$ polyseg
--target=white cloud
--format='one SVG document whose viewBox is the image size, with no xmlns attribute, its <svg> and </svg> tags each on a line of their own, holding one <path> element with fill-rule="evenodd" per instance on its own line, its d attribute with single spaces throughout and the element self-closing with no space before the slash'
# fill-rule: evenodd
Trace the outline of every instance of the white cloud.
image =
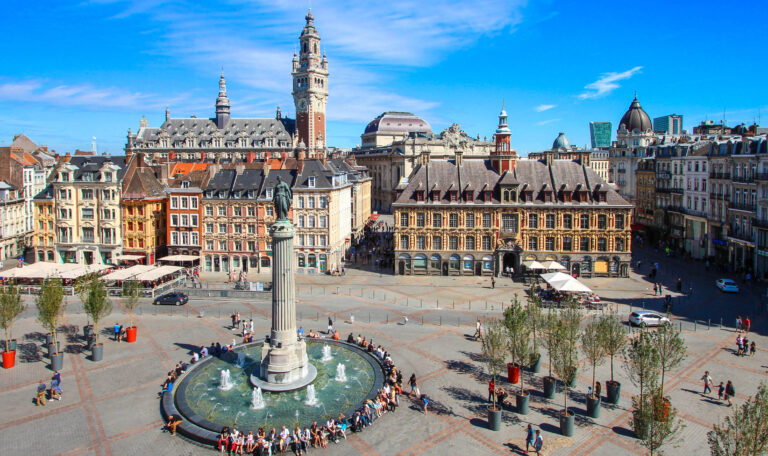
<svg viewBox="0 0 768 456">
<path fill-rule="evenodd" d="M 398 94 L 387 88 L 395 73 L 402 68 L 429 66 L 457 49 L 470 46 L 483 36 L 511 31 L 522 19 L 521 10 L 528 0 L 477 0 L 470 4 L 453 0 L 434 0 L 427 6 L 419 0 L 393 0 L 384 3 L 362 2 L 351 0 L 316 0 L 312 6 L 316 26 L 322 38 L 322 51 L 328 55 L 330 76 L 329 120 L 366 122 L 385 109 L 410 109 L 422 113 L 439 105 L 433 101 Z M 258 110 L 247 115 L 264 115 L 274 113 L 274 107 L 260 102 L 238 103 L 245 95 L 242 85 L 249 87 L 248 96 L 256 95 L 281 105 L 284 113 L 292 115 L 291 80 L 291 54 L 298 44 L 298 34 L 304 25 L 305 10 L 290 0 L 232 0 L 223 6 L 199 2 L 152 0 L 90 0 L 96 4 L 115 4 L 119 11 L 112 20 L 136 20 L 140 17 L 147 30 L 160 35 L 148 52 L 173 58 L 175 62 L 183 63 L 199 74 L 211 75 L 211 89 L 201 88 L 214 99 L 218 69 L 224 67 L 233 104 L 233 115 L 243 115 L 243 108 Z"/>
<path fill-rule="evenodd" d="M 0 101 L 13 101 L 48 104 L 49 105 L 90 109 L 102 109 L 107 108 L 119 110 L 161 109 L 165 104 L 161 103 L 158 96 L 139 92 L 132 92 L 124 89 L 111 87 L 99 87 L 89 84 L 68 85 L 64 84 L 51 84 L 48 80 L 37 80 L 16 81 L 0 83 Z M 169 102 L 182 103 L 189 101 L 187 95 L 182 95 L 164 99 Z"/>
<path fill-rule="evenodd" d="M 585 99 L 598 98 L 606 95 L 621 86 L 616 82 L 630 78 L 642 70 L 643 66 L 637 66 L 629 70 L 620 73 L 612 72 L 602 74 L 599 79 L 585 86 L 586 91 L 578 96 L 579 99 Z"/>
<path fill-rule="evenodd" d="M 542 104 L 533 109 L 535 109 L 536 112 L 542 112 L 547 111 L 556 107 L 558 105 L 548 104 Z"/>
<path fill-rule="evenodd" d="M 537 126 L 541 126 L 556 122 L 560 121 L 562 119 L 558 118 L 554 118 L 556 119 L 552 119 L 541 121 L 536 123 Z"/>
</svg>

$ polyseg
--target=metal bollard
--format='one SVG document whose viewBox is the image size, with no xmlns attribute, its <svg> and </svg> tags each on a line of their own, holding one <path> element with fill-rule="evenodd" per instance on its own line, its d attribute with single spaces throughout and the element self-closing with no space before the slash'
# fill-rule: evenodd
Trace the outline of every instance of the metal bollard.
<svg viewBox="0 0 768 456">
<path fill-rule="evenodd" d="M 711 328 L 711 319 L 708 319 L 708 330 L 712 329 Z"/>
<path fill-rule="evenodd" d="M 679 331 L 682 331 L 682 320 L 679 324 Z"/>
<path fill-rule="evenodd" d="M 420 299 L 420 308 L 423 308 L 423 299 Z"/>
<path fill-rule="evenodd" d="M 455 300 L 453 300 L 452 307 L 452 309 L 455 309 Z"/>
<path fill-rule="evenodd" d="M 424 318 L 422 314 L 421 323 L 422 327 L 424 323 Z"/>
<path fill-rule="evenodd" d="M 316 315 L 316 321 L 319 321 L 319 312 L 317 312 Z"/>
<path fill-rule="evenodd" d="M 488 309 L 488 301 L 485 301 L 485 307 L 487 311 Z"/>
<path fill-rule="evenodd" d="M 721 318 L 720 321 L 720 329 L 722 329 L 723 325 L 723 318 Z"/>
<path fill-rule="evenodd" d="M 694 320 L 694 331 L 697 331 L 697 320 Z"/>
<path fill-rule="evenodd" d="M 472 311 L 471 310 L 471 301 L 469 301 L 468 304 L 468 310 Z"/>
<path fill-rule="evenodd" d="M 460 317 L 457 317 L 457 327 L 460 327 L 461 325 L 460 321 Z"/>
<path fill-rule="evenodd" d="M 370 325 L 371 319 L 371 315 L 369 311 L 368 316 L 368 322 Z"/>
<path fill-rule="evenodd" d="M 386 322 L 388 325 L 389 320 L 388 322 L 388 313 L 386 316 Z"/>
<path fill-rule="evenodd" d="M 439 319 L 439 326 L 442 326 L 442 316 L 440 316 Z"/>
</svg>

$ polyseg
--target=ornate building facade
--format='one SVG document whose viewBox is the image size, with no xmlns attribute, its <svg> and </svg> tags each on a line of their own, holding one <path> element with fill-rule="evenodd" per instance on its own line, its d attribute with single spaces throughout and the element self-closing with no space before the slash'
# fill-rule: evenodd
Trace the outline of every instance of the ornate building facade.
<svg viewBox="0 0 768 456">
<path fill-rule="evenodd" d="M 156 258 L 165 255 L 166 229 L 166 199 L 165 186 L 158 178 L 157 174 L 160 170 L 149 166 L 145 163 L 143 153 L 137 153 L 132 156 L 127 166 L 122 185 L 121 205 L 122 209 L 123 247 L 123 255 L 138 255 L 143 257 L 142 264 L 155 264 Z"/>
<path fill-rule="evenodd" d="M 56 234 L 55 227 L 55 212 L 53 186 L 49 185 L 34 197 L 35 229 L 33 240 L 33 246 L 35 250 L 36 261 L 56 262 L 55 236 Z"/>
<path fill-rule="evenodd" d="M 420 162 L 405 184 L 398 187 L 399 197 L 393 205 L 395 218 L 395 274 L 498 275 L 510 266 L 519 272 L 522 262 L 529 260 L 557 260 L 575 275 L 626 277 L 629 273 L 632 205 L 622 198 L 589 167 L 571 160 L 557 159 L 555 151 L 546 152 L 540 160 L 520 159 L 508 147 L 509 135 L 504 128 L 504 111 L 496 135 L 496 148 L 489 159 L 469 159 L 459 153 L 452 159 L 433 159 L 428 152 L 422 153 Z"/>
</svg>

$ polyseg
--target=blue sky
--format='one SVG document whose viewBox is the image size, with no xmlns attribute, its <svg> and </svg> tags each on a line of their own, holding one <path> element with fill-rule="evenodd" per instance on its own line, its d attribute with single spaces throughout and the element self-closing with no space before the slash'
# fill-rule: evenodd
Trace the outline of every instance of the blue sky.
<svg viewBox="0 0 768 456">
<path fill-rule="evenodd" d="M 764 115 L 763 124 L 768 125 L 768 93 L 765 82 L 768 63 L 763 54 L 768 42 L 764 19 L 768 6 L 758 0 L 725 5 L 715 1 L 679 2 L 649 0 L 644 2 L 485 0 L 464 1 L 430 0 L 391 0 L 386 2 L 313 0 L 312 9 L 329 61 L 328 137 L 331 145 L 346 147 L 357 145 L 366 123 L 385 110 L 409 110 L 425 118 L 437 133 L 455 121 L 470 135 L 492 136 L 503 99 L 508 112 L 513 146 L 521 153 L 549 148 L 559 131 L 564 131 L 574 145 L 589 143 L 588 121 L 599 120 L 617 123 L 635 93 L 651 117 L 674 113 L 683 114 L 686 129 L 705 119 L 722 120 L 751 123 Z M 213 116 L 219 73 L 224 67 L 234 117 L 273 117 L 276 105 L 293 117 L 290 72 L 291 59 L 307 8 L 307 2 L 282 0 L 109 0 L 53 1 L 16 2 L 3 8 L 4 52 L 0 64 L 0 145 L 7 145 L 18 132 L 61 152 L 90 148 L 91 137 L 96 135 L 99 151 L 121 154 L 128 127 L 136 130 L 143 114 L 152 126 L 161 124 L 167 105 L 174 117 Z"/>
</svg>

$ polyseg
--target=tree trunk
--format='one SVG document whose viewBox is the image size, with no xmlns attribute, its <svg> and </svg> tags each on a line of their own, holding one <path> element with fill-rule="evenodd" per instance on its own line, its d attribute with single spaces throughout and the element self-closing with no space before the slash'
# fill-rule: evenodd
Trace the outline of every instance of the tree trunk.
<svg viewBox="0 0 768 456">
<path fill-rule="evenodd" d="M 596 363 L 593 363 L 592 368 L 593 366 L 593 370 L 592 385 L 593 396 L 595 393 L 595 381 L 596 371 L 595 373 L 596 367 Z"/>
<path fill-rule="evenodd" d="M 564 387 L 564 410 L 567 417 L 568 413 L 568 409 L 567 405 L 568 393 L 569 390 L 567 382 L 563 381 Z"/>
<path fill-rule="evenodd" d="M 610 355 L 610 361 L 611 379 L 612 384 L 614 381 L 614 368 L 613 359 L 613 355 Z"/>
</svg>

